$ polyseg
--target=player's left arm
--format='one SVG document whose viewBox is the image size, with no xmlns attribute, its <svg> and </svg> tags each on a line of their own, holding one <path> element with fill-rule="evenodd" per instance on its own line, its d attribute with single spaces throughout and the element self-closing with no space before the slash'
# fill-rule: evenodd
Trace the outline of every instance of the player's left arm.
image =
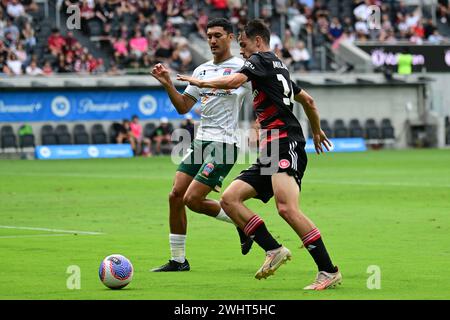
<svg viewBox="0 0 450 320">
<path fill-rule="evenodd" d="M 191 85 L 196 86 L 200 88 L 206 88 L 229 89 L 236 89 L 238 88 L 248 81 L 248 77 L 242 73 L 235 73 L 233 74 L 213 79 L 203 80 L 194 78 L 190 76 L 182 75 L 177 75 L 177 80 L 189 82 Z"/>
<path fill-rule="evenodd" d="M 309 120 L 311 126 L 316 153 L 319 154 L 324 152 L 322 145 L 329 151 L 331 146 L 331 142 L 328 139 L 326 135 L 323 131 L 320 126 L 320 118 L 319 113 L 314 100 L 312 96 L 307 93 L 303 88 L 301 91 L 294 96 L 294 99 L 301 104 Z"/>
</svg>

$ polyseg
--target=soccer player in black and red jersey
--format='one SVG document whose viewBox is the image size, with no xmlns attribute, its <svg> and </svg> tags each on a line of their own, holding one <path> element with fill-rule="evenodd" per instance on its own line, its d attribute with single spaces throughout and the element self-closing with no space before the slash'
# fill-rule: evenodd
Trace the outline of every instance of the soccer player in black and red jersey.
<svg viewBox="0 0 450 320">
<path fill-rule="evenodd" d="M 312 290 L 321 290 L 332 287 L 341 282 L 342 277 L 340 271 L 332 262 L 326 249 L 319 230 L 314 224 L 298 207 L 301 182 L 307 163 L 305 148 L 305 139 L 299 122 L 293 112 L 294 100 L 302 105 L 311 125 L 316 152 L 319 154 L 332 145 L 321 128 L 318 111 L 311 96 L 291 81 L 288 69 L 269 47 L 270 31 L 261 20 L 252 20 L 245 27 L 239 38 L 241 53 L 247 61 L 239 72 L 232 75 L 205 81 L 179 75 L 178 80 L 187 81 L 196 86 L 224 89 L 237 88 L 249 80 L 253 84 L 254 108 L 261 126 L 260 154 L 256 164 L 241 173 L 225 191 L 221 200 L 221 206 L 233 221 L 250 236 L 266 251 L 266 260 L 255 276 L 257 279 L 269 277 L 284 261 L 290 259 L 291 254 L 288 249 L 282 246 L 271 236 L 260 217 L 245 206 L 244 202 L 251 198 L 257 198 L 266 203 L 273 195 L 279 213 L 296 232 L 316 263 L 318 271 L 315 281 L 303 289 Z"/>
</svg>

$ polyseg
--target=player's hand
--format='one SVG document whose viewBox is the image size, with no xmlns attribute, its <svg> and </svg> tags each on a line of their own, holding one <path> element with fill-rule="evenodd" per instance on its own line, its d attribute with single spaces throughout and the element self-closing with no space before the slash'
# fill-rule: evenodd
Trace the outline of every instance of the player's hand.
<svg viewBox="0 0 450 320">
<path fill-rule="evenodd" d="M 314 134 L 313 136 L 313 140 L 315 147 L 316 153 L 319 154 L 324 153 L 324 149 L 323 148 L 324 146 L 326 150 L 329 151 L 332 145 L 331 143 L 324 132 L 321 129 L 319 134 Z"/>
<path fill-rule="evenodd" d="M 169 71 L 163 64 L 159 63 L 152 68 L 151 75 L 155 78 L 162 84 L 165 86 L 171 85 L 170 75 Z"/>
<path fill-rule="evenodd" d="M 201 83 L 200 80 L 190 76 L 177 74 L 177 80 L 181 81 L 190 82 L 188 83 L 194 86 L 201 87 Z"/>
</svg>

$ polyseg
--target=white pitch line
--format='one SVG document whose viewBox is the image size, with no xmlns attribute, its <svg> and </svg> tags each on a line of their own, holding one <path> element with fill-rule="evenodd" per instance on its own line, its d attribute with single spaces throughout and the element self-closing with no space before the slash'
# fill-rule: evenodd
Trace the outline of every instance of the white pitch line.
<svg viewBox="0 0 450 320">
<path fill-rule="evenodd" d="M 47 237 L 64 236 L 69 236 L 71 235 L 66 233 L 64 234 L 45 234 L 27 235 L 20 235 L 4 236 L 0 236 L 0 239 L 6 239 L 11 238 L 13 239 L 18 238 L 22 238 L 39 237 Z"/>
<path fill-rule="evenodd" d="M 86 231 L 72 230 L 50 229 L 46 228 L 27 227 L 13 226 L 8 226 L 0 225 L 0 228 L 7 229 L 15 229 L 26 230 L 39 231 L 43 231 L 59 233 L 81 234 L 90 235 L 101 235 L 105 233 L 95 232 Z"/>
<path fill-rule="evenodd" d="M 366 181 L 362 182 L 350 181 L 333 181 L 329 180 L 305 179 L 305 183 L 310 183 L 326 184 L 335 185 L 346 185 L 369 186 L 382 186 L 405 187 L 417 187 L 426 188 L 430 187 L 439 188 L 450 188 L 450 184 L 439 184 L 441 183 L 433 184 L 429 183 L 421 184 L 417 183 L 401 182 L 384 182 Z"/>
</svg>

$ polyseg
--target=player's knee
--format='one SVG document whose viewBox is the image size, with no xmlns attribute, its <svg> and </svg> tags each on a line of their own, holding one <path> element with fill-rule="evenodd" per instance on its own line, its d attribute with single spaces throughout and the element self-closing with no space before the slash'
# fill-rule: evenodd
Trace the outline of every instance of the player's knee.
<svg viewBox="0 0 450 320">
<path fill-rule="evenodd" d="M 195 195 L 191 194 L 186 194 L 183 199 L 185 205 L 191 210 L 195 212 L 199 212 L 201 207 L 201 203 L 203 199 L 201 199 Z"/>
<path fill-rule="evenodd" d="M 225 192 L 222 196 L 220 200 L 220 205 L 226 212 L 234 206 L 239 201 L 237 197 L 232 193 L 228 192 Z"/>
<path fill-rule="evenodd" d="M 294 219 L 296 214 L 297 214 L 296 210 L 290 207 L 289 205 L 285 204 L 278 204 L 278 210 L 279 214 L 284 220 L 288 222 L 288 223 Z"/>
<path fill-rule="evenodd" d="M 179 190 L 175 188 L 173 188 L 169 194 L 169 202 L 172 203 L 181 202 L 183 201 L 184 193 Z"/>
</svg>

